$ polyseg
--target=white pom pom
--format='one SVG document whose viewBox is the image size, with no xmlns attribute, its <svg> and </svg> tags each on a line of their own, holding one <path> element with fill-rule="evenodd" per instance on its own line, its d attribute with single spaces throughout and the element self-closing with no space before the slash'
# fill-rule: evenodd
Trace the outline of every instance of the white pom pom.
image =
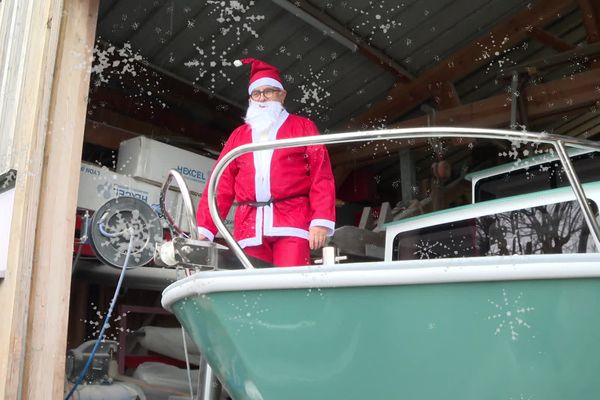
<svg viewBox="0 0 600 400">
<path fill-rule="evenodd" d="M 238 60 L 236 60 L 233 62 L 234 66 L 239 67 L 243 65 L 242 61 Z"/>
</svg>

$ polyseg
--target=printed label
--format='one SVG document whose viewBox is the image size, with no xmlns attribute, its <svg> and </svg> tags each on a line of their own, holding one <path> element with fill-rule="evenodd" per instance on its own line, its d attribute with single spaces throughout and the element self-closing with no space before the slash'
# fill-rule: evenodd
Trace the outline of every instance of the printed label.
<svg viewBox="0 0 600 400">
<path fill-rule="evenodd" d="M 190 168 L 183 166 L 177 166 L 176 170 L 185 177 L 190 178 L 198 182 L 205 183 L 206 183 L 206 171 Z"/>
</svg>

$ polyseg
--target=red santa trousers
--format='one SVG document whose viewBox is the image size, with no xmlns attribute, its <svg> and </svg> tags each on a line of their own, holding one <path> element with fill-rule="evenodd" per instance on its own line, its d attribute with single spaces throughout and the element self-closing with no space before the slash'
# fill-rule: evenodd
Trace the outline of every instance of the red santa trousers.
<svg viewBox="0 0 600 400">
<path fill-rule="evenodd" d="M 244 248 L 246 254 L 270 263 L 278 267 L 299 266 L 303 266 L 310 265 L 310 253 L 309 242 L 307 239 L 290 236 L 264 236 L 262 239 L 262 244 L 258 246 L 251 246 Z"/>
</svg>

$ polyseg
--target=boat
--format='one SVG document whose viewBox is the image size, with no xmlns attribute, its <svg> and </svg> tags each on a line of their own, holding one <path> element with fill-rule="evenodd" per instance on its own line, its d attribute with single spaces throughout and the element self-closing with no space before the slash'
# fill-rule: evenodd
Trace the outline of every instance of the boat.
<svg viewBox="0 0 600 400">
<path fill-rule="evenodd" d="M 216 166 L 208 186 L 210 211 L 229 248 L 197 242 L 193 236 L 170 248 L 171 264 L 190 268 L 191 273 L 163 290 L 162 306 L 173 313 L 200 349 L 219 381 L 234 400 L 309 399 L 514 399 L 596 399 L 600 394 L 600 334 L 600 233 L 597 204 L 600 200 L 600 182 L 579 183 L 566 148 L 600 151 L 600 143 L 544 133 L 468 128 L 432 127 L 333 134 L 242 146 L 227 154 Z M 245 256 L 221 221 L 216 211 L 215 188 L 221 173 L 232 159 L 246 152 L 271 148 L 375 140 L 418 140 L 434 137 L 490 138 L 496 140 L 531 141 L 554 149 L 571 186 L 499 198 L 387 223 L 384 260 L 380 261 L 339 263 L 334 252 L 324 249 L 322 265 L 285 268 L 255 267 L 252 260 Z M 535 232 L 531 225 L 541 222 L 551 232 L 561 232 L 564 243 Z M 204 261 L 186 257 L 180 246 L 206 248 Z M 215 252 L 235 254 L 237 262 L 218 263 Z M 567 216 L 568 226 L 553 217 Z"/>
</svg>

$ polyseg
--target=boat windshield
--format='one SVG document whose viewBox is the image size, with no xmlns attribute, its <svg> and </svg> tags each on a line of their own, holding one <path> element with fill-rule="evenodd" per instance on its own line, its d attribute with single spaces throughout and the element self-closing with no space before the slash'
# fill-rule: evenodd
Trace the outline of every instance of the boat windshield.
<svg viewBox="0 0 600 400">
<path fill-rule="evenodd" d="M 488 214 L 476 217 L 466 218 L 458 212 L 455 221 L 441 224 L 435 224 L 399 233 L 393 239 L 393 260 L 401 260 L 493 256 L 543 254 L 562 254 L 595 252 L 595 245 L 579 206 L 574 200 L 558 203 L 541 205 Z M 595 202 L 589 201 L 596 216 L 598 208 Z"/>
<path fill-rule="evenodd" d="M 526 161 L 520 165 L 516 163 L 507 171 L 494 174 L 477 179 L 473 179 L 473 203 L 504 197 L 567 186 L 569 182 L 561 163 L 555 156 L 552 160 L 537 164 L 529 165 Z M 570 157 L 574 168 L 581 183 L 600 181 L 600 154 L 596 152 L 589 152 L 584 154 L 580 154 Z"/>
</svg>

